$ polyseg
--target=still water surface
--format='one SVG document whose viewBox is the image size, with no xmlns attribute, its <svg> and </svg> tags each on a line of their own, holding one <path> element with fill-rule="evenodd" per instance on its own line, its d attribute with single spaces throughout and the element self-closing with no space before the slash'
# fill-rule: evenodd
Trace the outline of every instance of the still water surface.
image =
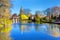
<svg viewBox="0 0 60 40">
<path fill-rule="evenodd" d="M 16 23 L 12 25 L 12 27 L 11 34 L 10 34 L 12 39 L 15 40 L 60 40 L 60 37 L 55 37 L 53 36 L 55 32 L 56 32 L 60 33 L 60 32 L 59 28 L 60 30 L 60 25 L 54 24 L 36 24 L 32 23 L 26 24 L 17 23 L 16 25 Z"/>
</svg>

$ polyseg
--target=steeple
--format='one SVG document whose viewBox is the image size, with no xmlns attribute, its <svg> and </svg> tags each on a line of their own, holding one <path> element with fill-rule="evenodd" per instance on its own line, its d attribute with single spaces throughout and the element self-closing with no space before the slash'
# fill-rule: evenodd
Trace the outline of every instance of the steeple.
<svg viewBox="0 0 60 40">
<path fill-rule="evenodd" d="M 24 12 L 24 10 L 22 6 L 21 6 L 20 10 L 20 14 L 23 14 Z"/>
</svg>

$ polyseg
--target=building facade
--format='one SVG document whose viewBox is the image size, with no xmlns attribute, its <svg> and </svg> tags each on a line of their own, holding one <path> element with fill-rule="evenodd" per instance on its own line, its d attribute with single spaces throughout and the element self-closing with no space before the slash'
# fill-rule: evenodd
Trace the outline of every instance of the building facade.
<svg viewBox="0 0 60 40">
<path fill-rule="evenodd" d="M 14 15 L 13 13 L 12 18 L 13 23 L 19 23 L 19 18 L 15 13 Z"/>
</svg>

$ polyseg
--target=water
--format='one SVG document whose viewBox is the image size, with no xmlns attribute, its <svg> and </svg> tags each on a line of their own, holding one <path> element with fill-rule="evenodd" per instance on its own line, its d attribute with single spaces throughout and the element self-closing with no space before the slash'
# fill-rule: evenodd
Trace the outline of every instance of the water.
<svg viewBox="0 0 60 40">
<path fill-rule="evenodd" d="M 60 37 L 55 37 L 52 34 L 54 32 L 53 30 L 56 30 L 59 33 L 59 28 L 57 26 L 60 26 L 55 24 L 34 24 L 34 23 L 29 23 L 29 24 L 20 24 L 20 23 L 14 24 L 12 26 L 11 34 L 10 33 L 12 40 L 60 40 Z M 51 34 L 51 35 L 50 35 Z"/>
</svg>

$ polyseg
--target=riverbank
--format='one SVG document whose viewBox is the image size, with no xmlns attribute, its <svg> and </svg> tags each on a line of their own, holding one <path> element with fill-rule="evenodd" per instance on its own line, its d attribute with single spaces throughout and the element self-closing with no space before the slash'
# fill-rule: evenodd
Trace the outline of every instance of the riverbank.
<svg viewBox="0 0 60 40">
<path fill-rule="evenodd" d="M 44 23 L 55 24 L 60 24 L 59 22 L 44 22 Z"/>
</svg>

